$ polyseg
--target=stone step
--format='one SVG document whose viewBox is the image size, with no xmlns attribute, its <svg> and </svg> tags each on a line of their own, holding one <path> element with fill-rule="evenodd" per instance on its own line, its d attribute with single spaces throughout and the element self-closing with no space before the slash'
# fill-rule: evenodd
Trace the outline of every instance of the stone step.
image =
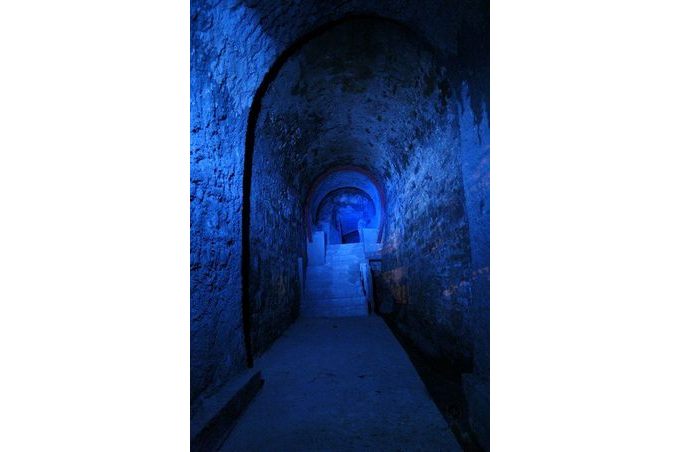
<svg viewBox="0 0 680 452">
<path fill-rule="evenodd" d="M 328 257 L 341 257 L 345 256 L 352 257 L 363 257 L 365 254 L 362 248 L 357 250 L 340 250 L 342 251 L 327 250 L 326 255 Z"/>
<path fill-rule="evenodd" d="M 351 272 L 353 271 L 358 273 L 360 263 L 352 263 L 333 266 L 329 265 L 310 267 L 309 266 L 307 270 L 307 274 L 315 274 L 319 275 L 324 274 L 331 274 L 345 272 Z"/>
<path fill-rule="evenodd" d="M 362 286 L 360 282 L 355 283 L 322 284 L 308 284 L 305 288 L 305 293 L 314 294 L 314 295 L 327 293 L 331 296 L 345 296 L 343 295 L 332 295 L 335 294 L 344 294 L 346 293 L 350 295 L 356 293 L 362 294 Z"/>
<path fill-rule="evenodd" d="M 353 270 L 344 270 L 332 272 L 308 272 L 306 280 L 311 280 L 315 279 L 322 280 L 332 280 L 339 281 L 356 279 L 360 279 L 360 272 L 358 268 Z"/>
<path fill-rule="evenodd" d="M 363 292 L 360 288 L 356 290 L 330 291 L 325 290 L 321 290 L 317 291 L 311 290 L 305 292 L 304 297 L 307 300 L 315 300 L 338 299 L 348 299 L 362 297 L 364 296 Z"/>
<path fill-rule="evenodd" d="M 303 300 L 303 303 L 324 304 L 324 305 L 329 304 L 345 305 L 354 304 L 366 304 L 366 299 L 363 295 L 357 296 L 340 297 L 328 298 L 315 298 L 307 299 Z"/>
<path fill-rule="evenodd" d="M 333 262 L 352 261 L 356 261 L 365 260 L 365 255 L 343 254 L 328 254 L 326 257 L 326 262 Z"/>
<path fill-rule="evenodd" d="M 363 251 L 363 243 L 349 243 L 347 244 L 331 244 L 326 247 L 328 248 L 326 249 L 335 251 L 344 250 L 351 250 L 362 249 Z"/>
<path fill-rule="evenodd" d="M 306 275 L 305 289 L 301 309 L 301 317 L 331 317 L 364 316 L 368 314 L 367 301 L 361 283 L 360 264 L 366 261 L 362 244 L 345 244 L 343 245 L 330 245 L 327 250 L 326 261 L 325 265 L 308 267 Z"/>
<path fill-rule="evenodd" d="M 331 294 L 340 293 L 361 293 L 361 284 L 349 284 L 339 284 L 335 285 L 321 284 L 316 284 L 306 285 L 304 292 L 307 293 L 311 293 L 315 294 L 322 293 L 327 293 Z"/>
<path fill-rule="evenodd" d="M 358 249 L 356 250 L 326 250 L 326 255 L 329 256 L 363 256 L 365 253 L 363 249 Z"/>
<path fill-rule="evenodd" d="M 359 271 L 359 266 L 352 268 L 337 268 L 334 270 L 323 270 L 307 271 L 307 280 L 316 278 L 337 279 L 358 278 L 361 274 Z"/>
<path fill-rule="evenodd" d="M 330 248 L 326 250 L 326 256 L 354 256 L 359 257 L 364 255 L 364 249 L 360 248 L 348 250 L 334 250 Z"/>
<path fill-rule="evenodd" d="M 365 261 L 365 259 L 352 257 L 342 256 L 344 257 L 327 257 L 326 262 L 322 265 L 312 266 L 308 268 L 316 268 L 333 267 L 338 265 L 349 264 L 357 264 Z"/>
<path fill-rule="evenodd" d="M 308 272 L 306 280 L 308 284 L 313 281 L 322 282 L 327 282 L 329 283 L 336 282 L 359 281 L 361 276 L 360 277 L 360 272 L 357 270 L 355 271 L 332 272 L 316 273 L 309 274 Z"/>
<path fill-rule="evenodd" d="M 365 260 L 362 258 L 349 257 L 343 256 L 345 257 L 331 257 L 327 259 L 325 266 L 329 266 L 334 267 L 339 265 L 350 264 L 358 264 Z"/>
<path fill-rule="evenodd" d="M 345 263 L 332 266 L 324 270 L 317 270 L 312 273 L 322 274 L 324 273 L 329 274 L 345 272 L 354 272 L 358 273 L 360 264 L 359 261 L 355 263 Z"/>
<path fill-rule="evenodd" d="M 340 278 L 355 277 L 355 275 L 360 275 L 360 269 L 359 264 L 351 267 L 343 267 L 330 270 L 323 271 L 319 270 L 307 272 L 307 279 L 317 277 L 330 278 L 335 277 Z"/>
<path fill-rule="evenodd" d="M 361 280 L 359 276 L 349 275 L 334 275 L 330 276 L 318 276 L 306 279 L 305 287 L 318 287 L 316 288 L 326 287 L 330 288 L 334 286 L 350 286 L 361 285 Z"/>
<path fill-rule="evenodd" d="M 363 251 L 349 252 L 336 252 L 328 251 L 326 255 L 328 257 L 336 257 L 334 258 L 343 257 L 352 257 L 357 258 L 364 257 L 365 253 Z"/>
<path fill-rule="evenodd" d="M 358 296 L 341 297 L 329 298 L 304 298 L 302 305 L 307 306 L 367 306 L 366 298 L 362 295 Z"/>
<path fill-rule="evenodd" d="M 306 280 L 307 284 L 314 282 L 331 284 L 337 282 L 345 282 L 360 281 L 361 277 L 359 271 L 348 272 L 326 273 L 308 274 Z"/>
</svg>

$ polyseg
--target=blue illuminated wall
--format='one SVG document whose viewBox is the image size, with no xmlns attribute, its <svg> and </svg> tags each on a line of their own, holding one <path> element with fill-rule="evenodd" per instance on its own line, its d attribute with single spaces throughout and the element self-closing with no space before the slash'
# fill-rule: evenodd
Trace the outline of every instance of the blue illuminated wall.
<svg viewBox="0 0 680 452">
<path fill-rule="evenodd" d="M 431 356 L 455 362 L 464 370 L 472 424 L 482 439 L 488 422 L 488 355 L 489 207 L 488 10 L 483 2 L 412 1 L 390 0 L 331 2 L 304 0 L 270 0 L 207 2 L 192 0 L 191 11 L 191 397 L 194 405 L 247 367 L 247 348 L 257 357 L 295 320 L 300 306 L 296 260 L 305 253 L 304 202 L 315 177 L 338 165 L 357 165 L 377 176 L 384 186 L 386 197 L 384 280 L 379 295 L 393 306 L 390 314 L 400 329 Z M 244 331 L 242 258 L 244 254 L 243 214 L 250 218 L 247 293 L 249 329 Z M 244 184 L 251 188 L 250 204 L 244 204 Z M 261 107 L 249 125 L 250 110 L 259 103 Z M 247 155 L 252 155 L 251 178 L 246 170 Z M 253 138 L 247 149 L 248 130 Z"/>
<path fill-rule="evenodd" d="M 467 87 L 464 85 L 462 91 L 462 101 L 459 105 L 460 143 L 462 169 L 471 252 L 471 272 L 470 277 L 471 287 L 470 322 L 473 356 L 473 371 L 462 376 L 473 430 L 477 432 L 481 442 L 488 448 L 489 426 L 489 402 L 490 316 L 490 162 L 490 148 L 489 117 L 485 105 L 481 115 L 475 116 Z"/>
</svg>

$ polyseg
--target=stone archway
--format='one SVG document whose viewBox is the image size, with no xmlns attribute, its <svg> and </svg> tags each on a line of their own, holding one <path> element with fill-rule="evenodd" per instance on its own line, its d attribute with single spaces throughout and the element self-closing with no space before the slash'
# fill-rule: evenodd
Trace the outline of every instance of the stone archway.
<svg viewBox="0 0 680 452">
<path fill-rule="evenodd" d="M 265 114 L 270 107 L 267 94 L 281 77 L 282 71 L 290 71 L 290 63 L 315 44 L 332 39 L 334 34 L 345 36 L 343 45 L 334 48 L 358 48 L 362 54 L 360 58 L 378 58 L 383 51 L 393 54 L 388 60 L 375 60 L 375 64 L 387 65 L 382 73 L 376 74 L 369 67 L 371 63 L 358 66 L 351 60 L 339 56 L 336 61 L 340 64 L 356 65 L 337 80 L 331 81 L 329 86 L 339 86 L 345 95 L 362 95 L 362 84 L 373 79 L 380 80 L 394 72 L 392 81 L 399 92 L 384 93 L 388 108 L 409 108 L 423 88 L 406 81 L 413 78 L 399 72 L 418 71 L 421 83 L 436 83 L 443 73 L 443 66 L 438 51 L 416 31 L 404 23 L 388 18 L 372 15 L 354 14 L 325 24 L 301 37 L 281 53 L 265 75 L 255 94 L 249 112 L 246 131 L 243 182 L 241 259 L 242 305 L 245 344 L 248 365 L 252 367 L 253 357 L 279 335 L 284 329 L 251 325 L 257 308 L 257 293 L 268 292 L 253 287 L 253 281 L 262 279 L 262 267 L 253 252 L 253 229 L 260 227 L 252 221 L 253 214 L 264 211 L 252 203 L 264 198 L 282 201 L 298 197 L 302 200 L 298 208 L 304 210 L 304 194 L 312 183 L 315 174 L 344 166 L 352 166 L 376 175 L 385 168 L 392 173 L 403 171 L 406 158 L 403 154 L 410 149 L 380 144 L 381 152 L 377 152 L 373 143 L 362 144 L 349 134 L 341 135 L 343 152 L 332 146 L 323 151 L 309 150 L 318 157 L 314 163 L 299 162 L 297 157 L 280 162 L 283 172 L 297 178 L 298 192 L 292 189 L 285 193 L 274 189 L 276 183 L 268 185 L 269 193 L 254 197 L 253 185 L 255 180 L 266 185 L 270 181 L 262 181 L 253 174 L 257 155 L 263 155 L 255 149 L 261 145 L 262 128 L 285 137 L 286 144 L 269 143 L 269 147 L 296 145 L 314 130 L 315 124 L 308 122 L 305 130 L 291 129 L 289 121 L 281 121 Z M 398 131 L 400 138 L 410 136 L 424 137 L 428 132 L 429 122 L 423 116 L 409 121 L 409 126 Z M 297 277 L 297 266 L 289 261 L 276 263 L 289 266 L 286 277 L 278 283 L 280 287 L 293 287 L 291 279 Z M 386 214 L 385 194 L 383 188 L 377 241 L 382 241 Z M 379 47 L 363 56 L 364 47 L 356 39 L 374 41 L 373 45 Z M 397 62 L 403 58 L 423 59 L 422 63 L 415 67 Z M 252 340 L 255 327 L 268 332 L 269 338 Z M 434 109 L 437 98 L 430 96 L 431 90 L 427 95 L 428 109 Z M 275 209 L 290 214 L 291 206 L 281 204 Z M 372 127 L 382 130 L 381 117 L 379 113 Z M 289 92 L 294 95 L 304 90 L 303 86 L 289 88 Z M 303 237 L 310 229 L 302 223 L 299 231 Z M 299 242 L 299 255 L 304 254 L 304 239 Z M 351 82 L 357 72 L 361 75 L 359 83 Z M 287 154 L 290 150 L 281 148 L 278 154 Z M 400 114 L 395 111 L 383 113 L 390 116 Z M 293 313 L 287 324 L 296 318 Z M 252 342 L 263 342 L 254 347 Z M 359 35 L 352 30 L 362 30 Z M 368 130 L 367 125 L 358 130 Z M 380 142 L 389 137 L 379 137 Z M 267 235 L 260 233 L 260 239 Z M 290 298 L 300 298 L 291 294 Z M 363 154 L 358 150 L 364 147 Z"/>
</svg>

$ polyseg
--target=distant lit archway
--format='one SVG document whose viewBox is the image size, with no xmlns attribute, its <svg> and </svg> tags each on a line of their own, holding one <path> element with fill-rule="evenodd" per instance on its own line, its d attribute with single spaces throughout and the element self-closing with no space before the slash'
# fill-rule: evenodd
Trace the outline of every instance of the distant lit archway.
<svg viewBox="0 0 680 452">
<path fill-rule="evenodd" d="M 385 214 L 385 199 L 384 192 L 380 183 L 371 173 L 362 168 L 353 166 L 343 166 L 334 168 L 318 176 L 310 189 L 306 200 L 304 213 L 307 239 L 311 239 L 312 232 L 316 230 L 325 230 L 329 244 L 348 243 L 363 241 L 361 237 L 362 229 L 376 230 L 377 242 L 381 240 Z"/>
</svg>

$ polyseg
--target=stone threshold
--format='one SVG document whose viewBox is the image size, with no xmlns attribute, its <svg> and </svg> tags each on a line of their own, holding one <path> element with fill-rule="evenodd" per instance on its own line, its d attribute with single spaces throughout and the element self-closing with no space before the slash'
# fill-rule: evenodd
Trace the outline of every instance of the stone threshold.
<svg viewBox="0 0 680 452">
<path fill-rule="evenodd" d="M 191 425 L 191 450 L 195 452 L 210 452 L 218 450 L 235 425 L 238 419 L 262 387 L 264 382 L 260 371 L 251 369 L 234 378 L 213 394 L 196 402 L 192 408 Z"/>
</svg>

